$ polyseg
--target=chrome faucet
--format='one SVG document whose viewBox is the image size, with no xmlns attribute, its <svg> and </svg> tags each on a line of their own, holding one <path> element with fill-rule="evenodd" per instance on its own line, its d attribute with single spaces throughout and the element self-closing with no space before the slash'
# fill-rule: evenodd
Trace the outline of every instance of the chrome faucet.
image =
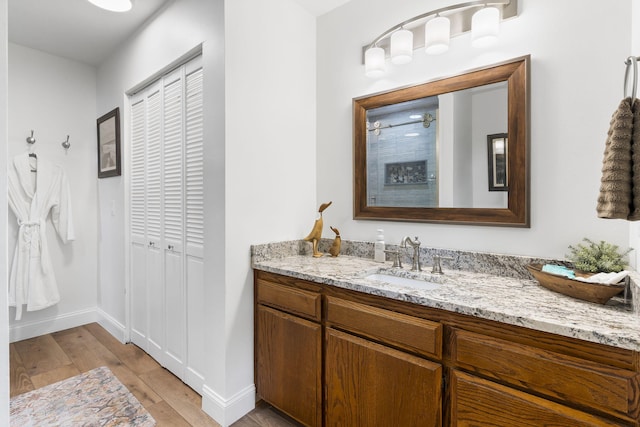
<svg viewBox="0 0 640 427">
<path fill-rule="evenodd" d="M 421 243 L 416 235 L 414 242 L 410 237 L 406 236 L 401 239 L 400 246 L 402 248 L 407 248 L 407 242 L 413 249 L 412 266 L 411 271 L 421 271 L 421 266 L 419 257 L 420 245 Z"/>
</svg>

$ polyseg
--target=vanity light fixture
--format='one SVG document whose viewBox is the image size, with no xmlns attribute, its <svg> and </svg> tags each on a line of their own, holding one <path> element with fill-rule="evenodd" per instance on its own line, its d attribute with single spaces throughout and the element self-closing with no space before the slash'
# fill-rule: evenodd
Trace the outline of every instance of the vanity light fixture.
<svg viewBox="0 0 640 427">
<path fill-rule="evenodd" d="M 517 16 L 517 0 L 494 0 L 486 1 L 481 0 L 465 2 L 440 8 L 414 17 L 398 24 L 383 33 L 369 44 L 363 48 L 364 54 L 365 74 L 369 77 L 381 77 L 385 72 L 385 64 L 387 51 L 393 64 L 405 64 L 411 61 L 414 49 L 424 48 L 427 54 L 440 54 L 448 51 L 450 38 L 471 31 L 471 46 L 482 48 L 490 45 L 492 41 L 496 40 L 499 32 L 500 21 Z"/>
<path fill-rule="evenodd" d="M 109 11 L 116 12 L 126 12 L 132 9 L 132 0 L 87 0 L 96 6 Z"/>
</svg>

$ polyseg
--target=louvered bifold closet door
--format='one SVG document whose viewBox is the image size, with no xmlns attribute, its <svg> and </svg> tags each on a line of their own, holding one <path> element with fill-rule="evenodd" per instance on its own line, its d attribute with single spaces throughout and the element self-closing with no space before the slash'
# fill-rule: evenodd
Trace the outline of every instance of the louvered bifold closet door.
<svg viewBox="0 0 640 427">
<path fill-rule="evenodd" d="M 205 304 L 203 266 L 204 238 L 204 180 L 203 81 L 203 73 L 201 56 L 187 63 L 185 70 L 186 99 L 185 104 L 185 158 L 186 226 L 185 230 L 186 254 L 187 312 L 187 363 L 184 381 L 196 390 L 201 390 L 204 382 L 205 353 L 204 336 L 206 321 L 204 314 L 206 310 Z"/>
<path fill-rule="evenodd" d="M 184 137 L 184 86 L 183 67 L 163 78 L 164 94 L 164 168 L 164 200 L 164 253 L 166 305 L 165 309 L 166 333 L 165 363 L 167 368 L 181 378 L 184 376 L 186 309 L 183 273 L 184 206 L 183 161 Z"/>
<path fill-rule="evenodd" d="M 204 335 L 205 321 L 203 261 L 204 231 L 203 142 L 203 75 L 201 61 L 200 56 L 172 71 L 130 98 L 131 143 L 130 216 L 131 246 L 130 269 L 130 326 L 132 341 L 147 351 L 151 356 L 198 392 L 202 390 L 205 360 Z"/>
<path fill-rule="evenodd" d="M 147 201 L 146 206 L 147 236 L 148 242 L 147 265 L 147 302 L 149 321 L 148 344 L 147 352 L 157 360 L 163 363 L 163 349 L 165 345 L 165 317 L 162 238 L 163 230 L 162 218 L 163 168 L 162 154 L 163 148 L 163 104 L 162 87 L 159 83 L 149 87 L 147 99 L 146 192 Z"/>
<path fill-rule="evenodd" d="M 131 232 L 130 247 L 130 289 L 129 296 L 131 306 L 136 309 L 131 310 L 130 321 L 130 337 L 131 341 L 147 351 L 148 316 L 146 308 L 147 294 L 147 274 L 146 263 L 148 241 L 146 237 L 146 104 L 146 96 L 138 95 L 131 100 L 130 117 L 130 138 L 131 143 L 130 154 L 131 169 L 130 178 L 130 228 Z"/>
</svg>

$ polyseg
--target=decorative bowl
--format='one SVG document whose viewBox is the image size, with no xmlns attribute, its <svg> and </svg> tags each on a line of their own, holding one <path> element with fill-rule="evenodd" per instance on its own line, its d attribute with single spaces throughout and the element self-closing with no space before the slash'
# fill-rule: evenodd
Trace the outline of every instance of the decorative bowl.
<svg viewBox="0 0 640 427">
<path fill-rule="evenodd" d="M 530 264 L 525 267 L 542 286 L 548 289 L 565 295 L 584 300 L 601 304 L 605 304 L 610 299 L 624 290 L 625 286 L 624 281 L 618 284 L 610 285 L 584 282 L 567 278 L 563 276 L 553 274 L 542 271 L 542 264 Z M 576 275 L 582 277 L 588 277 L 592 275 L 591 273 L 582 273 L 576 272 Z"/>
</svg>

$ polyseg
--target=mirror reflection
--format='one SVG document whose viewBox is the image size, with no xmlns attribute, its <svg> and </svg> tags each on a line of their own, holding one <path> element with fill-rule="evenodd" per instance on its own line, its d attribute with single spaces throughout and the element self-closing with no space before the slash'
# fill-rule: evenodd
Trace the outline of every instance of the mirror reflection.
<svg viewBox="0 0 640 427">
<path fill-rule="evenodd" d="M 506 158 L 508 90 L 506 81 L 374 108 L 367 111 L 367 195 L 370 206 L 411 207 L 506 208 L 508 203 Z"/>
<path fill-rule="evenodd" d="M 520 58 L 438 80 L 354 99 L 354 218 L 410 221 L 464 223 L 529 227 L 528 152 L 528 71 L 529 56 Z"/>
</svg>

